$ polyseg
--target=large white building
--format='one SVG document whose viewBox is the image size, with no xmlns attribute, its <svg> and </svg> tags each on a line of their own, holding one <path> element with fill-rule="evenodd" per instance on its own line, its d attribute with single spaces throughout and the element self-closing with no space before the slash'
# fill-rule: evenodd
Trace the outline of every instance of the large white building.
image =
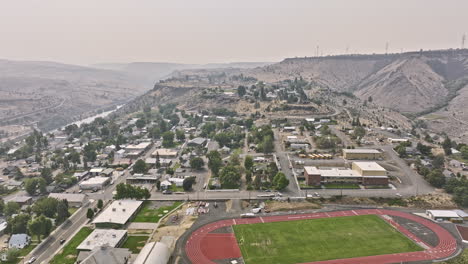
<svg viewBox="0 0 468 264">
<path fill-rule="evenodd" d="M 343 156 L 345 159 L 354 160 L 374 160 L 382 158 L 382 154 L 379 150 L 373 149 L 343 149 Z"/>
<path fill-rule="evenodd" d="M 103 211 L 94 219 L 92 223 L 98 227 L 102 227 L 123 226 L 136 214 L 143 203 L 142 201 L 132 200 L 116 200 Z"/>
<path fill-rule="evenodd" d="M 388 185 L 389 181 L 386 170 L 376 162 L 352 162 L 352 169 L 344 168 L 320 168 L 309 166 L 304 166 L 304 175 L 307 185 L 312 185 L 319 186 L 320 184 L 337 183 L 354 183 L 366 185 Z"/>
<path fill-rule="evenodd" d="M 107 245 L 111 247 L 117 247 L 121 245 L 125 239 L 127 235 L 127 230 L 105 229 L 95 229 L 77 248 L 77 250 L 81 250 L 90 251 L 97 247 Z"/>
<path fill-rule="evenodd" d="M 80 189 L 87 190 L 92 190 L 94 189 L 99 190 L 104 188 L 111 180 L 111 178 L 109 177 L 102 177 L 98 176 L 100 177 L 94 177 L 84 181 L 79 184 Z"/>
</svg>

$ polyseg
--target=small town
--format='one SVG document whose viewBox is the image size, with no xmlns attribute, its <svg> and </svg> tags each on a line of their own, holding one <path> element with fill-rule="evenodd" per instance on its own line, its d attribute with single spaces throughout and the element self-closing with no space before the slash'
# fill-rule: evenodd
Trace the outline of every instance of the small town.
<svg viewBox="0 0 468 264">
<path fill-rule="evenodd" d="M 326 210 L 328 203 L 364 205 L 417 206 L 427 210 L 418 209 L 420 215 L 431 220 L 461 223 L 468 218 L 468 212 L 450 209 L 467 205 L 468 189 L 466 182 L 468 167 L 463 161 L 468 155 L 467 146 L 436 135 L 421 136 L 424 130 L 407 130 L 376 125 L 371 119 L 349 118 L 346 113 L 317 117 L 313 114 L 291 118 L 265 118 L 260 111 L 257 115 L 246 116 L 224 108 L 196 111 L 186 111 L 173 104 L 145 108 L 129 115 L 101 117 L 80 125 L 72 124 L 47 134 L 36 131 L 4 152 L 2 163 L 2 211 L 4 216 L 1 228 L 3 247 L 2 260 L 10 263 L 33 256 L 49 263 L 85 263 L 93 254 L 104 258 L 112 254 L 133 263 L 167 263 L 181 246 L 180 242 L 186 229 L 191 229 L 195 222 L 231 216 L 250 217 L 279 213 L 284 210 Z M 220 93 L 219 97 L 239 97 L 243 100 L 250 100 L 243 86 L 239 86 L 236 93 Z M 293 102 L 307 96 L 298 93 L 289 95 L 288 100 Z M 269 95 L 263 101 L 282 100 Z M 448 208 L 444 210 L 431 210 L 439 207 Z M 468 228 L 458 226 L 464 233 Z"/>
<path fill-rule="evenodd" d="M 3 1 L 0 13 L 0 264 L 453 264 L 468 264 L 468 49 L 466 43 L 468 1 L 401 0 L 385 1 L 294 0 L 219 1 L 207 0 L 152 1 L 108 0 L 55 1 Z"/>
</svg>

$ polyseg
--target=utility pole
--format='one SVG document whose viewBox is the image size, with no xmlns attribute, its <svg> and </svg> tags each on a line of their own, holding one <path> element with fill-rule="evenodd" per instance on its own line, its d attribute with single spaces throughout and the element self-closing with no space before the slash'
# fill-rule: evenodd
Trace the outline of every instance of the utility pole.
<svg viewBox="0 0 468 264">
<path fill-rule="evenodd" d="M 462 40 L 461 49 L 464 49 L 466 39 L 466 35 L 464 34 L 463 33 Z"/>
</svg>

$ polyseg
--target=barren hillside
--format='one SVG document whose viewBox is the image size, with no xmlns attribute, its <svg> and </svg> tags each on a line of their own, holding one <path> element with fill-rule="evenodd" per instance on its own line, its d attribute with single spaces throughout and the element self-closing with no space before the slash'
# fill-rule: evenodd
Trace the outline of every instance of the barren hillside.
<svg viewBox="0 0 468 264">
<path fill-rule="evenodd" d="M 3 125 L 10 124 L 31 125 L 35 124 L 42 129 L 51 129 L 67 123 L 77 118 L 82 114 L 106 108 L 129 100 L 151 88 L 145 86 L 137 79 L 120 72 L 47 62 L 24 62 L 0 60 L 0 107 L 0 120 Z"/>
<path fill-rule="evenodd" d="M 444 78 L 433 71 L 429 65 L 419 58 L 410 57 L 399 59 L 393 62 L 364 80 L 360 83 L 355 94 L 362 99 L 367 100 L 370 96 L 378 104 L 403 112 L 408 112 L 413 113 L 423 111 L 443 102 L 449 91 L 443 86 Z"/>
</svg>

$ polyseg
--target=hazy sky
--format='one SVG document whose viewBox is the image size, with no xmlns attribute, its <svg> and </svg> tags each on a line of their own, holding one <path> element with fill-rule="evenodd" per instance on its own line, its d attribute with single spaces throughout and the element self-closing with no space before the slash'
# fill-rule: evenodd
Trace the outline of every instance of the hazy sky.
<svg viewBox="0 0 468 264">
<path fill-rule="evenodd" d="M 389 41 L 389 52 L 395 52 L 424 49 L 460 48 L 463 33 L 468 33 L 468 0 L 340 0 L 166 0 L 0 0 L 0 58 L 20 60 L 46 60 L 80 64 L 89 64 L 101 62 L 123 62 L 144 61 L 198 63 L 244 61 L 278 61 L 286 57 L 315 55 L 318 44 L 323 55 L 345 53 L 348 46 L 350 52 L 385 52 L 385 43 Z"/>
</svg>

